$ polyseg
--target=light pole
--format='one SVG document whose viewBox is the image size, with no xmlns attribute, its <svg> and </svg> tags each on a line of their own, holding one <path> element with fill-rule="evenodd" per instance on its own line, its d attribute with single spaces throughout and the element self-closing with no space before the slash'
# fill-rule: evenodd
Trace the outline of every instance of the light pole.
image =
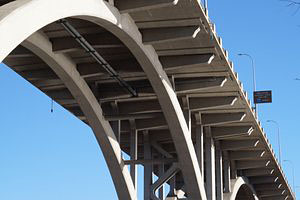
<svg viewBox="0 0 300 200">
<path fill-rule="evenodd" d="M 253 76 L 253 101 L 254 99 L 254 93 L 256 90 L 256 73 L 254 61 L 253 57 L 251 55 L 244 53 L 239 53 L 238 56 L 245 56 L 249 58 L 250 58 L 252 66 Z M 257 113 L 257 106 L 255 102 L 254 103 L 255 107 L 254 108 Z"/>
<path fill-rule="evenodd" d="M 277 128 L 277 132 L 278 142 L 279 158 L 279 162 L 281 166 L 281 151 L 280 136 L 280 130 L 278 122 L 274 120 L 267 120 L 267 122 L 276 124 Z"/>
<path fill-rule="evenodd" d="M 294 163 L 290 160 L 284 160 L 284 162 L 287 162 L 291 164 L 292 168 L 292 171 L 293 175 L 292 173 L 293 178 L 292 176 L 293 180 L 293 188 L 294 192 L 296 192 L 295 189 L 295 180 L 294 182 L 295 174 Z"/>
</svg>

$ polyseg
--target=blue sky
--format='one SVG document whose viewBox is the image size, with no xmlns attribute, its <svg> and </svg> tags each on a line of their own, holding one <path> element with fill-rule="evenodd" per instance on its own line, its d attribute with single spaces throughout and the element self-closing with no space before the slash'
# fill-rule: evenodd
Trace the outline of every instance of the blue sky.
<svg viewBox="0 0 300 200">
<path fill-rule="evenodd" d="M 0 199 L 9 200 L 64 200 L 68 199 L 79 200 L 117 199 L 109 173 L 93 134 L 87 126 L 56 104 L 55 105 L 54 113 L 50 113 L 50 99 L 20 77 L 3 65 L 0 65 L 0 89 L 1 93 L 0 104 L 1 113 L 0 118 L 1 123 L 0 130 Z M 259 105 L 259 117 L 277 153 L 277 147 L 276 127 L 272 124 L 265 123 L 269 119 L 276 120 L 280 125 L 281 132 L 282 158 L 293 161 L 297 172 L 300 161 L 297 150 L 300 137 L 298 132 L 300 91 L 300 82 L 295 81 L 296 76 L 300 78 L 300 63 L 298 56 L 300 41 L 300 14 L 293 15 L 295 9 L 286 7 L 286 3 L 278 0 L 227 1 L 209 0 L 209 14 L 212 20 L 216 24 L 218 33 L 223 39 L 224 47 L 229 51 L 230 59 L 235 63 L 235 68 L 247 91 L 252 93 L 252 72 L 249 58 L 236 56 L 240 53 L 248 53 L 255 59 L 257 74 L 257 90 L 273 90 L 273 104 Z M 291 165 L 283 162 L 283 166 L 291 184 L 292 182 Z M 300 185 L 300 175 L 296 173 L 295 185 Z"/>
</svg>

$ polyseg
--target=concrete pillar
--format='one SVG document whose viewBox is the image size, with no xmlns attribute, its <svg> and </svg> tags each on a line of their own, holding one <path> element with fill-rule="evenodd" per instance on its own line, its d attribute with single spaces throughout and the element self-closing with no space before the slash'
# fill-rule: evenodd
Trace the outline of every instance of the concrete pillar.
<svg viewBox="0 0 300 200">
<path fill-rule="evenodd" d="M 137 136 L 137 132 L 134 120 L 133 120 L 131 121 L 130 122 L 131 131 L 130 136 L 130 159 L 132 160 L 136 160 L 138 159 L 137 154 L 138 143 Z M 134 163 L 130 165 L 130 174 L 132 178 L 133 183 L 137 192 L 137 168 L 135 164 Z"/>
<path fill-rule="evenodd" d="M 216 199 L 219 200 L 223 200 L 223 159 L 222 152 L 221 150 L 219 141 L 216 141 L 215 145 L 216 147 Z"/>
<path fill-rule="evenodd" d="M 151 194 L 152 176 L 152 165 L 147 165 L 149 164 L 145 165 L 144 166 L 144 200 L 151 200 Z M 144 159 L 151 159 L 152 157 L 150 142 L 149 134 L 148 131 L 144 131 L 143 133 L 144 137 Z"/>
<path fill-rule="evenodd" d="M 231 177 L 230 173 L 231 175 L 230 163 L 229 156 L 227 151 L 224 151 L 223 162 L 223 171 L 224 187 L 224 193 L 230 193 L 231 191 Z"/>
<path fill-rule="evenodd" d="M 205 141 L 206 139 L 205 146 L 206 163 L 205 167 L 206 185 L 206 189 L 207 199 L 210 200 L 216 200 L 216 193 L 215 174 L 215 147 L 213 139 L 211 133 L 211 128 L 209 127 L 205 127 Z"/>
<path fill-rule="evenodd" d="M 196 140 L 195 149 L 199 165 L 201 174 L 202 174 L 202 180 L 204 183 L 204 128 L 202 124 L 201 117 L 201 113 L 197 113 L 196 115 L 195 113 L 196 123 L 196 131 L 195 136 L 196 134 Z"/>
<path fill-rule="evenodd" d="M 182 100 L 182 105 L 183 113 L 188 127 L 190 134 L 191 132 L 191 112 L 189 108 L 189 97 L 187 96 L 185 97 L 183 97 Z"/>
<path fill-rule="evenodd" d="M 231 179 L 236 179 L 237 177 L 236 162 L 234 161 L 230 161 L 230 175 Z"/>
<path fill-rule="evenodd" d="M 158 195 L 161 200 L 163 200 L 164 196 L 164 185 L 162 185 L 158 191 L 159 193 L 159 195 Z M 165 172 L 164 169 L 164 164 L 160 164 L 159 167 L 159 174 L 158 174 L 160 178 Z M 162 156 L 161 156 L 162 158 L 164 157 Z"/>
</svg>

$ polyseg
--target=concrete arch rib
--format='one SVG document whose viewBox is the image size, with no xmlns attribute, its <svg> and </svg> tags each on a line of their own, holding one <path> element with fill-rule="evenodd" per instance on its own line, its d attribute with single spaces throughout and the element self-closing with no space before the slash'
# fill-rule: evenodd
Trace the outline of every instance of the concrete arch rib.
<svg viewBox="0 0 300 200">
<path fill-rule="evenodd" d="M 142 42 L 141 34 L 129 15 L 125 14 L 120 14 L 117 9 L 102 0 L 87 0 L 83 1 L 61 0 L 57 1 L 39 0 L 18 0 L 0 8 L 0 43 L 2 47 L 0 50 L 0 62 L 16 47 L 28 37 L 43 27 L 62 18 L 75 17 L 91 21 L 105 28 L 114 34 L 123 41 L 132 52 L 138 60 L 150 81 L 157 95 L 172 135 L 178 155 L 188 194 L 189 199 L 197 200 L 201 199 L 206 200 L 205 191 L 198 163 L 193 145 L 184 116 L 174 91 L 166 74 L 163 69 L 156 53 L 152 46 L 145 46 Z M 105 141 L 103 145 L 100 143 L 116 187 L 120 199 L 137 199 L 134 193 L 133 185 L 128 173 L 127 168 L 124 168 L 121 158 L 119 156 L 120 148 L 108 122 L 103 120 L 101 109 L 96 99 L 88 89 L 86 83 L 82 82 L 78 73 L 73 66 L 71 67 L 72 61 L 67 70 L 60 67 L 54 70 L 67 85 L 73 94 L 78 100 L 84 112 L 88 119 L 95 117 L 100 121 L 91 123 L 93 130 Z M 57 58 L 64 55 L 55 55 L 48 48 L 48 54 L 52 53 L 52 58 Z M 87 89 L 87 94 L 81 93 Z M 27 42 L 32 38 L 38 36 L 31 36 Z M 118 180 L 122 174 L 122 181 Z M 107 149 L 108 144 L 109 153 L 106 153 Z M 93 104 L 97 110 L 92 108 Z M 25 42 L 26 46 L 30 45 Z M 37 47 L 31 46 L 33 49 Z M 75 81 L 75 76 L 78 80 Z"/>
<path fill-rule="evenodd" d="M 258 200 L 258 198 L 254 189 L 249 183 L 247 178 L 243 177 L 238 177 L 237 179 L 233 180 L 232 179 L 231 186 L 231 190 L 233 190 L 229 193 L 224 194 L 224 200 L 236 200 L 239 192 L 242 187 L 246 185 L 247 186 L 249 191 L 251 191 L 252 194 L 250 195 L 254 195 L 251 198 L 251 199 L 256 200 Z"/>
</svg>

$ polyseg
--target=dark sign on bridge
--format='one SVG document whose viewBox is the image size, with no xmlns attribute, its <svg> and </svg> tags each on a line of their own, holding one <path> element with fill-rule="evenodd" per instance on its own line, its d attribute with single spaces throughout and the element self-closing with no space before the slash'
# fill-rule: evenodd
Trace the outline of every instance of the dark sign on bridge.
<svg viewBox="0 0 300 200">
<path fill-rule="evenodd" d="M 255 91 L 254 94 L 254 102 L 255 104 L 268 103 L 272 103 L 272 91 Z"/>
</svg>

